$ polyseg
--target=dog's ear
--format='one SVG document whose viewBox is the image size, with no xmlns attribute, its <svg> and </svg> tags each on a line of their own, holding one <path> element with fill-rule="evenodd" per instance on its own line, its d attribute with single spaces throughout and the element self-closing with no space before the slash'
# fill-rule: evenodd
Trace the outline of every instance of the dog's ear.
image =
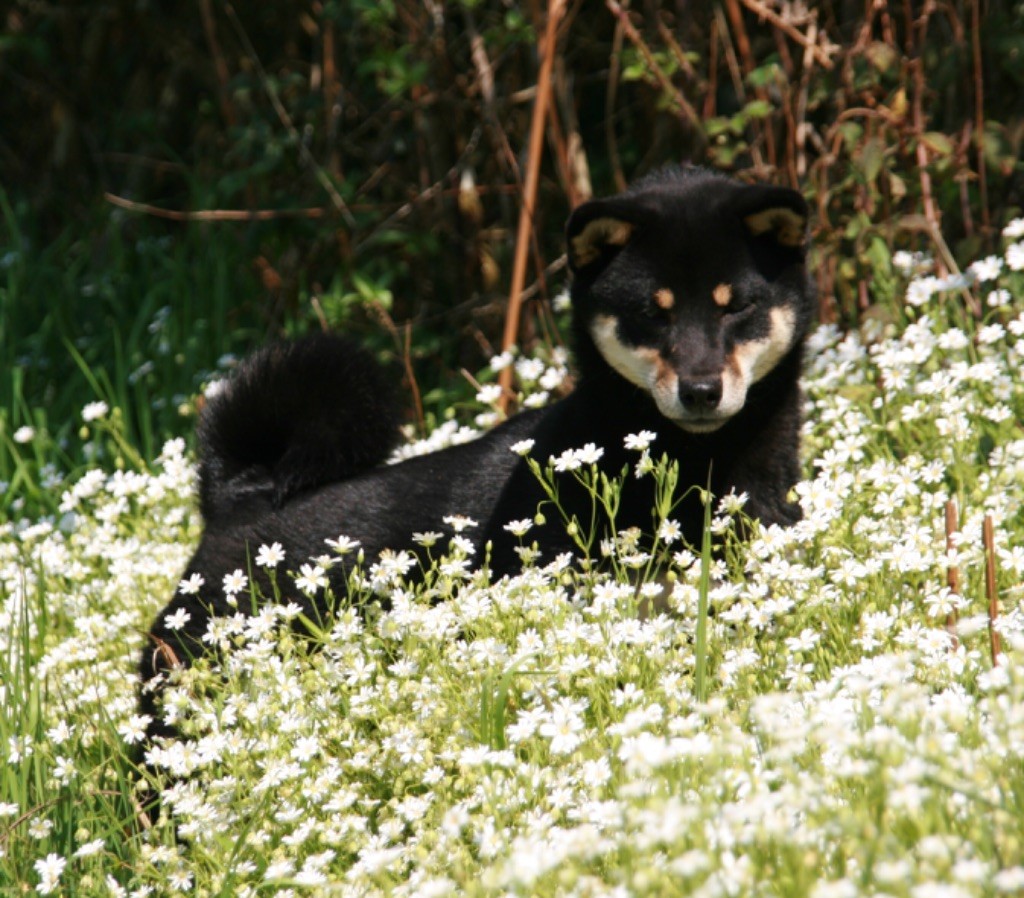
<svg viewBox="0 0 1024 898">
<path fill-rule="evenodd" d="M 597 263 L 607 263 L 613 254 L 624 247 L 647 216 L 647 211 L 643 202 L 638 197 L 613 197 L 588 202 L 576 208 L 569 217 L 566 228 L 566 237 L 569 265 L 574 274 L 588 270 L 596 270 Z"/>
<path fill-rule="evenodd" d="M 745 186 L 736 197 L 734 208 L 748 232 L 755 237 L 769 237 L 780 247 L 802 253 L 805 247 L 807 233 L 808 209 L 806 201 L 798 191 L 783 187 L 766 185 Z"/>
</svg>

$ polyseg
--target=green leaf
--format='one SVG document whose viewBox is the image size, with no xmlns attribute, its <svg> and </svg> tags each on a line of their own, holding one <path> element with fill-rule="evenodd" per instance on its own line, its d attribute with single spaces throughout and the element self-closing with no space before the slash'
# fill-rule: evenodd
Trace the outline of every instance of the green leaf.
<svg viewBox="0 0 1024 898">
<path fill-rule="evenodd" d="M 863 146 L 859 154 L 859 165 L 867 182 L 872 185 L 877 178 L 883 164 L 885 156 L 885 145 L 880 138 L 870 138 Z"/>
<path fill-rule="evenodd" d="M 933 152 L 941 156 L 950 156 L 954 151 L 954 146 L 952 140 L 947 136 L 939 132 L 927 132 L 921 135 L 921 142 Z"/>
<path fill-rule="evenodd" d="M 745 105 L 741 114 L 749 119 L 760 119 L 768 117 L 774 110 L 773 106 L 769 101 L 759 99 L 750 102 Z"/>
</svg>

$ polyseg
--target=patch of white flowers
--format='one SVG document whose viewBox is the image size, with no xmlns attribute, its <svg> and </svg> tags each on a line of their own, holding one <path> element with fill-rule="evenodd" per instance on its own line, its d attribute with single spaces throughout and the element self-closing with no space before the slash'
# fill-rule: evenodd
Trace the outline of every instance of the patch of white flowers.
<svg viewBox="0 0 1024 898">
<path fill-rule="evenodd" d="M 387 553 L 356 573 L 367 599 L 386 594 L 390 610 L 344 610 L 322 627 L 308 628 L 287 603 L 211 621 L 209 642 L 231 648 L 216 671 L 202 663 L 168 687 L 165 713 L 185 736 L 150 749 L 149 762 L 168 773 L 163 799 L 171 822 L 125 840 L 116 775 L 145 726 L 136 708 L 136 659 L 150 619 L 174 591 L 198 531 L 191 498 L 193 472 L 176 443 L 167 446 L 153 475 L 88 473 L 65 489 L 62 520 L 3 525 L 0 537 L 0 733 L 5 741 L 0 782 L 0 879 L 28 892 L 91 895 L 572 895 L 980 896 L 1017 895 L 1024 889 L 1024 614 L 1024 276 L 1010 251 L 972 267 L 972 278 L 936 284 L 917 258 L 907 258 L 914 321 L 901 330 L 874 325 L 857 335 L 820 327 L 812 337 L 806 376 L 805 478 L 795 490 L 805 516 L 793 529 L 763 528 L 745 545 L 728 538 L 745 497 L 727 497 L 711 522 L 729 548 L 711 563 L 708 702 L 693 697 L 700 561 L 667 517 L 657 529 L 667 562 L 649 583 L 578 572 L 570 557 L 541 557 L 520 576 L 492 584 L 476 573 L 465 519 L 451 518 L 455 539 L 420 533 L 437 564 L 425 587 L 416 582 L 410 553 Z M 323 589 L 323 568 L 267 545 L 255 563 L 295 572 L 303 590 Z M 1006 292 L 978 324 L 959 313 L 962 284 Z M 1000 613 L 989 617 L 982 532 L 986 516 L 992 520 Z M 510 356 L 495 361 L 539 385 L 553 367 Z M 572 472 L 599 459 L 601 447 L 584 446 L 549 463 Z M 602 553 L 622 560 L 639 551 L 635 533 L 602 544 Z M 249 607 L 244 561 L 223 583 Z M 635 434 L 628 445 L 645 456 L 653 434 Z M 948 501 L 956 501 L 956 526 L 946 535 Z M 531 520 L 508 524 L 528 543 Z M 1009 242 L 1024 237 L 1022 221 L 1007 229 Z M 331 548 L 349 552 L 352 542 L 332 537 Z M 665 612 L 637 613 L 652 601 Z"/>
</svg>

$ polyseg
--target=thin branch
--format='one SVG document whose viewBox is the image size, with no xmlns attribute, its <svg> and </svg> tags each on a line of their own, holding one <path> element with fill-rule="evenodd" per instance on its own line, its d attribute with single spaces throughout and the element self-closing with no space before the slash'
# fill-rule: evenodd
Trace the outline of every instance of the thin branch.
<svg viewBox="0 0 1024 898">
<path fill-rule="evenodd" d="M 725 0 L 725 7 L 735 34 L 735 38 L 743 68 L 744 74 L 749 75 L 757 66 L 743 20 L 743 16 L 737 0 Z M 768 122 L 759 121 L 755 127 L 763 137 L 768 158 L 768 163 L 772 169 L 777 168 L 777 163 L 774 133 Z M 759 100 L 771 103 L 767 90 L 763 87 L 756 87 L 755 92 Z"/>
<path fill-rule="evenodd" d="M 135 201 L 107 192 L 103 195 L 107 202 L 126 210 L 168 220 L 181 222 L 196 221 L 236 221 L 247 222 L 294 218 L 317 219 L 333 214 L 333 210 L 321 207 L 294 209 L 285 209 L 243 210 L 237 209 L 203 210 L 190 212 L 165 209 L 160 207 Z"/>
<path fill-rule="evenodd" d="M 556 49 L 558 24 L 565 10 L 565 0 L 549 0 L 540 71 L 538 76 L 537 93 L 532 115 L 525 183 L 519 222 L 508 309 L 506 314 L 502 350 L 508 350 L 515 343 L 519 330 L 524 282 L 534 220 L 534 213 L 539 177 L 547 108 L 551 97 L 551 76 Z M 502 411 L 506 411 L 511 393 L 512 366 L 506 366 L 498 376 L 502 391 L 499 403 Z"/>
<path fill-rule="evenodd" d="M 999 614 L 994 538 L 994 528 L 992 519 L 990 515 L 986 515 L 983 524 L 983 540 L 986 564 L 986 596 L 988 600 L 988 611 L 991 657 L 994 665 L 998 663 L 1001 652 L 1001 641 L 996 624 Z"/>
<path fill-rule="evenodd" d="M 522 184 L 522 178 L 517 159 L 511 146 L 497 107 L 493 67 L 487 52 L 485 42 L 476 27 L 471 9 L 467 7 L 466 12 L 467 27 L 470 39 L 471 58 L 477 75 L 477 82 L 483 102 L 485 115 L 491 125 L 492 137 L 496 143 L 502 159 L 520 189 Z"/>
<path fill-rule="evenodd" d="M 615 129 L 614 113 L 620 75 L 623 38 L 623 26 L 621 20 L 617 20 L 614 32 L 609 64 L 609 71 L 605 97 L 605 106 L 604 123 L 606 144 L 613 177 L 617 188 L 620 192 L 626 190 L 627 182 L 623 172 Z"/>
<path fill-rule="evenodd" d="M 984 91 L 982 57 L 980 15 L 980 0 L 972 0 L 971 5 L 972 27 L 972 51 L 974 70 L 975 137 L 977 150 L 977 161 L 982 222 L 982 226 L 987 236 L 990 228 L 985 150 L 984 109 Z"/>
<path fill-rule="evenodd" d="M 814 29 L 814 37 L 805 35 L 767 6 L 757 0 L 740 0 L 748 9 L 783 32 L 794 41 L 802 46 L 813 54 L 817 62 L 824 68 L 828 70 L 833 69 L 833 64 L 827 52 L 816 42 L 817 28 Z"/>
<path fill-rule="evenodd" d="M 946 502 L 945 513 L 945 529 L 947 554 L 951 557 L 956 547 L 954 535 L 959 528 L 956 502 L 952 499 Z M 952 595 L 959 597 L 961 593 L 959 569 L 955 563 L 950 562 L 947 571 L 947 584 Z M 951 639 L 951 647 L 954 651 L 959 646 L 959 640 L 957 636 L 957 612 L 955 608 L 947 616 L 946 627 Z"/>
<path fill-rule="evenodd" d="M 328 175 L 312 154 L 296 128 L 263 67 L 247 34 L 231 3 L 225 3 L 224 8 L 236 31 L 237 35 L 256 70 L 279 119 L 297 146 L 302 160 L 309 166 L 317 180 L 348 226 L 354 230 L 356 223 L 347 205 Z"/>
<path fill-rule="evenodd" d="M 356 254 L 373 241 L 377 235 L 385 231 L 395 223 L 405 218 L 419 205 L 440 195 L 444 195 L 447 189 L 445 184 L 455 184 L 454 190 L 457 195 L 459 189 L 458 185 L 464 160 L 470 157 L 475 151 L 481 136 L 481 129 L 477 127 L 471 135 L 463 151 L 456 162 L 443 177 L 422 191 L 418 195 L 402 205 L 383 221 L 378 223 L 372 231 L 353 246 L 352 253 Z"/>
<path fill-rule="evenodd" d="M 627 11 L 615 0 L 606 0 L 606 6 L 618 19 L 626 36 L 640 52 L 651 71 L 664 91 L 671 96 L 673 102 L 690 122 L 699 132 L 703 131 L 699 115 L 682 93 L 672 82 L 659 65 L 642 37 L 630 21 Z"/>
<path fill-rule="evenodd" d="M 214 67 L 217 78 L 219 99 L 222 114 L 227 124 L 232 126 L 236 124 L 237 120 L 234 109 L 230 101 L 228 86 L 230 78 L 229 71 L 216 35 L 216 25 L 211 6 L 209 0 L 200 0 L 199 4 L 205 37 L 214 63 Z"/>
</svg>

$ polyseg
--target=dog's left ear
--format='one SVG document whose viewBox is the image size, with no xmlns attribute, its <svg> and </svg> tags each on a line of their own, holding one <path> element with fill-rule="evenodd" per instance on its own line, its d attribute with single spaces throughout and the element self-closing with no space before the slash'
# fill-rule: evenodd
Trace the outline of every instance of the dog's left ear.
<svg viewBox="0 0 1024 898">
<path fill-rule="evenodd" d="M 796 191 L 785 187 L 765 185 L 754 185 L 743 188 L 735 202 L 735 210 L 749 233 L 756 237 L 770 236 L 780 247 L 800 251 L 804 251 L 807 233 L 808 207 L 802 195 Z"/>
<path fill-rule="evenodd" d="M 613 255 L 624 247 L 647 216 L 644 204 L 638 197 L 614 197 L 587 202 L 575 209 L 569 217 L 566 227 L 566 237 L 569 265 L 574 274 L 587 270 L 597 271 L 598 263 L 607 263 Z"/>
</svg>

